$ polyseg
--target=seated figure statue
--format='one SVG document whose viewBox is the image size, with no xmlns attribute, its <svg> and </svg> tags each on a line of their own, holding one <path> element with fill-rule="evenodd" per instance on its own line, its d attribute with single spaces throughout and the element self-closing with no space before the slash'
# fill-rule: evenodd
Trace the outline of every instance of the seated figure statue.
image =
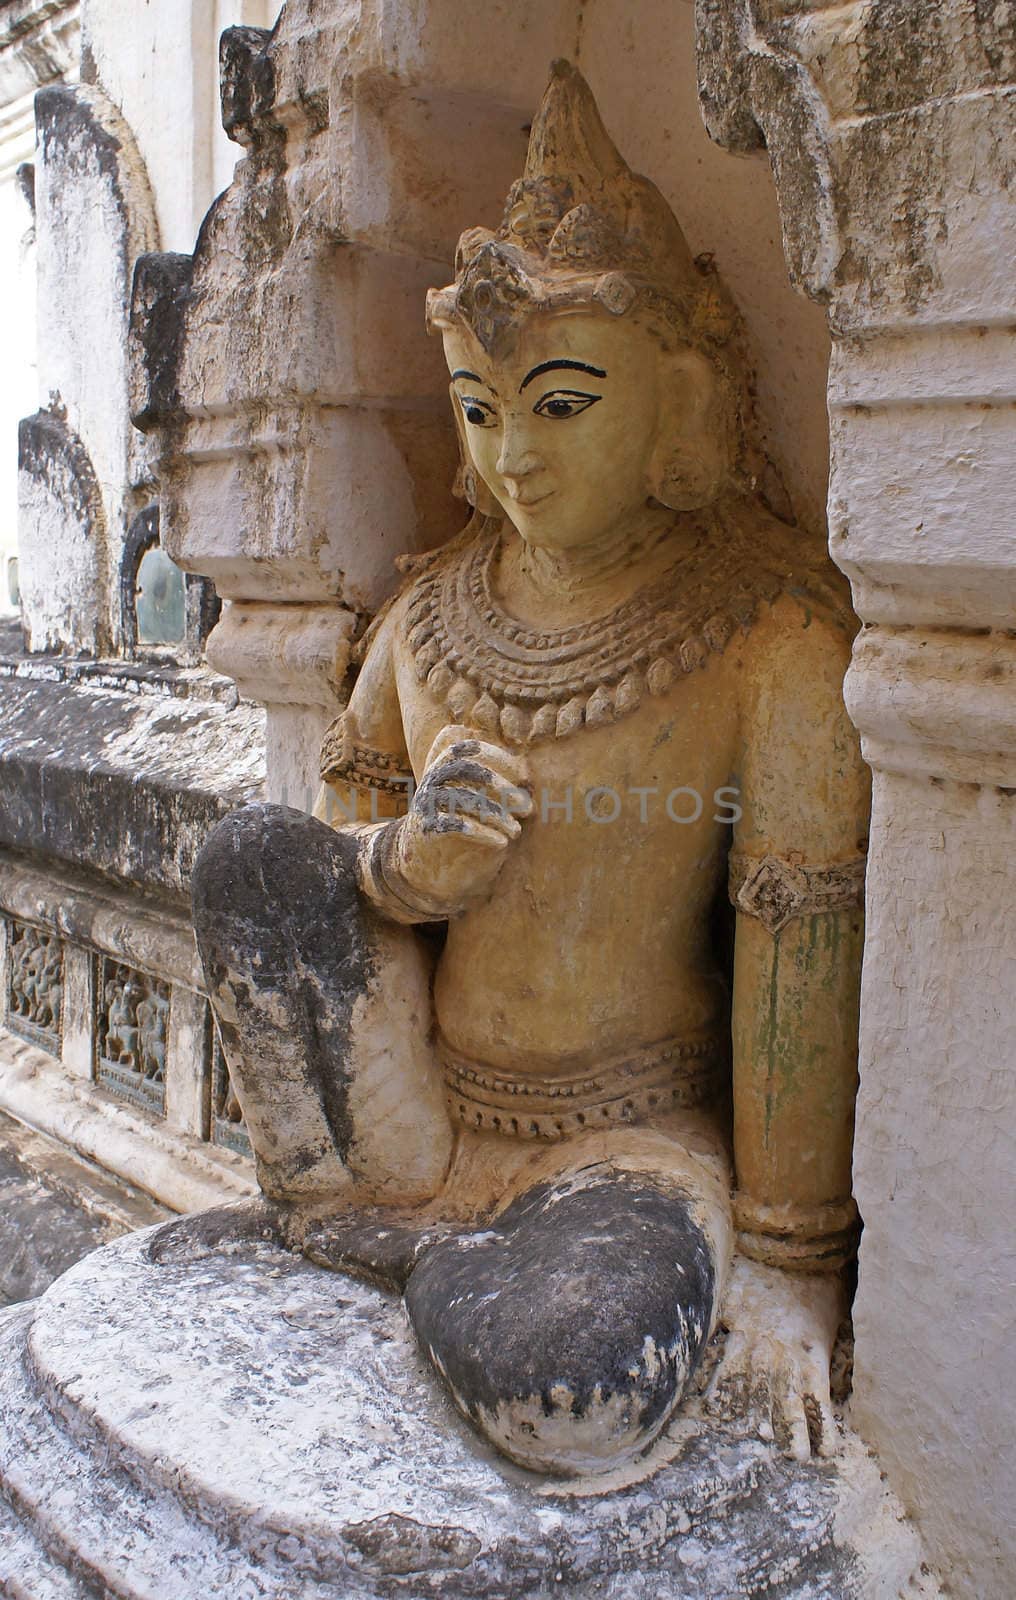
<svg viewBox="0 0 1016 1600">
<path fill-rule="evenodd" d="M 599 1474 L 647 1451 L 674 1412 L 718 1323 L 729 1332 L 715 1392 L 725 1405 L 767 1405 L 776 1436 L 796 1456 L 835 1448 L 828 1368 L 857 1228 L 850 1174 L 867 780 L 840 691 L 851 639 L 850 612 L 827 561 L 768 507 L 738 318 L 708 258 L 694 260 L 660 192 L 623 163 L 578 72 L 557 64 L 500 229 L 463 235 L 454 284 L 429 296 L 429 324 L 443 336 L 471 521 L 446 547 L 408 563 L 407 582 L 366 633 L 353 697 L 324 740 L 321 816 L 260 804 L 227 817 L 208 838 L 193 873 L 196 932 L 231 1074 L 252 1142 L 264 1201 L 248 1227 L 280 1235 L 315 1261 L 398 1289 L 421 1345 L 463 1413 L 496 1447 L 526 1468 L 564 1475 Z M 154 1248 L 164 1258 L 184 1246 L 171 1229 Z M 241 1224 L 205 1218 L 206 1239 Z"/>
</svg>

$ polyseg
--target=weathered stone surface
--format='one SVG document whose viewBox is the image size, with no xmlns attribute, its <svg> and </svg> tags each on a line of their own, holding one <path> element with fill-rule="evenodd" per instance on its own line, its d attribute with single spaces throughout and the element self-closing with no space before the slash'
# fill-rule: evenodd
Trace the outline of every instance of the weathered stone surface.
<svg viewBox="0 0 1016 1600">
<path fill-rule="evenodd" d="M 916 1539 L 881 1484 L 874 1462 L 850 1439 L 838 1463 L 795 1468 L 761 1441 L 687 1423 L 664 1442 L 653 1478 L 570 1494 L 493 1458 L 460 1421 L 418 1352 L 396 1301 L 262 1245 L 184 1266 L 152 1265 L 146 1258 L 147 1235 L 136 1235 L 97 1252 L 52 1287 L 33 1311 L 9 1312 L 0 1327 L 3 1358 L 0 1382 L 0 1579 L 33 1600 L 98 1596 L 192 1600 L 195 1595 L 312 1600 L 410 1600 L 543 1600 L 560 1593 L 594 1600 L 705 1600 L 763 1594 L 789 1600 L 912 1600 L 938 1592 L 921 1574 Z"/>
<path fill-rule="evenodd" d="M 20 422 L 18 454 L 19 478 L 19 516 L 33 536 L 24 540 L 19 558 L 19 580 L 28 647 L 39 651 L 68 645 L 94 653 L 109 644 L 109 628 L 103 605 L 107 535 L 106 515 L 96 474 L 86 448 L 61 415 L 43 411 Z"/>
<path fill-rule="evenodd" d="M 263 713 L 252 707 L 186 695 L 188 675 L 178 674 L 184 694 L 173 695 L 170 681 L 151 672 L 107 669 L 79 688 L 63 681 L 59 666 L 32 668 L 34 676 L 21 675 L 17 659 L 0 662 L 5 677 L 0 725 L 0 843 L 37 852 L 182 899 L 186 893 L 191 861 L 206 832 L 227 810 L 257 796 L 263 777 Z"/>
<path fill-rule="evenodd" d="M 0 1113 L 0 1303 L 24 1301 L 40 1294 L 61 1273 L 102 1244 L 125 1231 L 157 1220 L 163 1208 L 80 1162 L 56 1144 Z"/>
<path fill-rule="evenodd" d="M 362 1198 L 432 1194 L 447 1167 L 452 1141 L 442 1088 L 421 1033 L 429 1002 L 429 966 L 408 930 L 389 927 L 359 896 L 355 880 L 356 841 L 289 807 L 247 806 L 225 819 L 207 838 L 195 863 L 192 889 L 196 935 L 227 1058 L 258 1161 L 258 1175 L 266 1193 L 278 1197 L 340 1194 L 352 1186 Z"/>
</svg>

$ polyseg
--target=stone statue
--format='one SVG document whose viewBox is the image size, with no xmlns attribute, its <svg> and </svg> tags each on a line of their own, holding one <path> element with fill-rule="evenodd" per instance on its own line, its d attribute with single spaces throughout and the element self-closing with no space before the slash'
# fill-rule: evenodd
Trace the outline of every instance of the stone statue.
<svg viewBox="0 0 1016 1600">
<path fill-rule="evenodd" d="M 601 1473 L 644 1454 L 672 1417 L 717 1326 L 728 1331 L 714 1390 L 719 1407 L 765 1405 L 779 1441 L 798 1457 L 835 1448 L 828 1369 L 857 1228 L 850 1173 L 867 779 L 840 694 L 851 641 L 850 614 L 828 564 L 766 504 L 739 321 L 708 257 L 695 260 L 659 191 L 629 170 L 607 136 L 584 79 L 559 62 L 533 128 L 524 178 L 512 188 L 501 229 L 463 235 L 453 285 L 429 296 L 429 325 L 444 338 L 470 523 L 444 549 L 410 564 L 406 583 L 363 638 L 356 689 L 324 741 L 321 817 L 266 805 L 235 812 L 211 834 L 193 871 L 195 922 L 209 987 L 265 1200 L 246 1220 L 219 1215 L 173 1225 L 154 1245 L 157 1258 L 243 1230 L 282 1236 L 318 1263 L 400 1290 L 418 1339 L 464 1415 L 503 1453 L 532 1470 L 568 1476 Z"/>
</svg>

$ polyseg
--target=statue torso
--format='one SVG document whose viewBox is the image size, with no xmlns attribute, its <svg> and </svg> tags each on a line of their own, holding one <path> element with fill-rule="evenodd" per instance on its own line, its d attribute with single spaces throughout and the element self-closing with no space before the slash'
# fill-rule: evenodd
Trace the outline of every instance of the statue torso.
<svg viewBox="0 0 1016 1600">
<path fill-rule="evenodd" d="M 508 855 L 491 898 L 451 922 L 434 989 L 438 1021 L 445 1043 L 467 1060 L 553 1079 L 667 1040 L 696 1040 L 727 1029 L 727 989 L 717 969 L 709 923 L 723 890 L 737 780 L 741 676 L 755 618 L 787 583 L 787 569 L 759 560 L 759 544 L 736 518 L 707 525 L 670 570 L 611 611 L 566 628 L 540 630 L 509 617 L 495 598 L 499 532 L 493 528 L 441 556 L 400 599 L 393 662 L 407 749 L 417 779 L 437 732 L 455 722 L 525 754 L 536 807 Z"/>
</svg>

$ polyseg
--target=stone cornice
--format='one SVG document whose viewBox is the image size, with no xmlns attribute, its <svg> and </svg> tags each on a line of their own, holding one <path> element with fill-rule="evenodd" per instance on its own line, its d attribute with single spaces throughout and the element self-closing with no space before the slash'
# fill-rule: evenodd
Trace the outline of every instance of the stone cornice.
<svg viewBox="0 0 1016 1600">
<path fill-rule="evenodd" d="M 793 0 L 696 0 L 700 99 L 707 128 L 717 142 L 743 153 L 767 148 L 776 180 L 789 273 L 804 293 L 829 305 L 832 330 L 848 333 L 903 323 L 994 318 L 1007 298 L 1013 311 L 1008 265 L 1016 239 L 1016 220 L 1001 208 L 984 250 L 984 210 L 1007 186 L 1007 134 L 1016 118 L 1016 45 L 1009 8 L 899 6 L 891 0 L 869 0 L 864 4 L 815 5 Z"/>
<path fill-rule="evenodd" d="M 57 81 L 72 81 L 78 74 L 80 42 L 79 0 L 0 0 L 0 111 L 42 86 Z"/>
</svg>

